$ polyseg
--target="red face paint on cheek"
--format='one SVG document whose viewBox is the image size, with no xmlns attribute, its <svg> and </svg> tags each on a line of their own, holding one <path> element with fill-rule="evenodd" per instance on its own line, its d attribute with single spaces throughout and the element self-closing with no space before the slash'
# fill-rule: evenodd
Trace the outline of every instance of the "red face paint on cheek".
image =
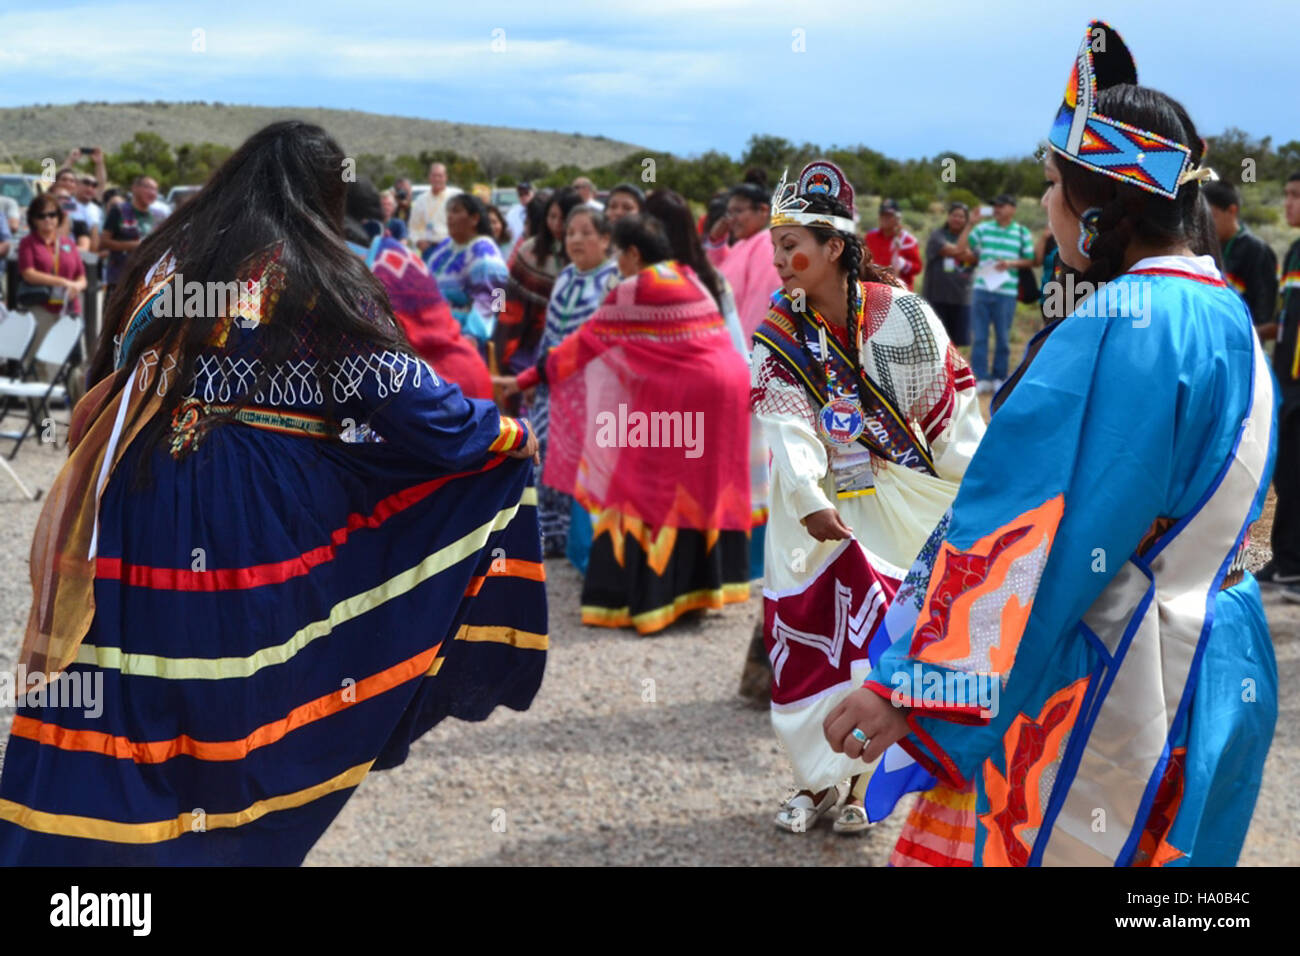
<svg viewBox="0 0 1300 956">
<path fill-rule="evenodd" d="M 791 258 L 791 265 L 794 270 L 802 272 L 809 267 L 810 261 L 806 254 L 797 251 Z"/>
</svg>

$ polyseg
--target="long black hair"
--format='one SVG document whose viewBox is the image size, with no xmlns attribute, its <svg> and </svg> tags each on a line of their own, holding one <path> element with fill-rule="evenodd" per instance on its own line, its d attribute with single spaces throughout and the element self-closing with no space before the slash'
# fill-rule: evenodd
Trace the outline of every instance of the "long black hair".
<svg viewBox="0 0 1300 956">
<path fill-rule="evenodd" d="M 672 257 L 672 250 L 661 222 L 653 216 L 632 214 L 618 220 L 613 229 L 613 241 L 616 248 L 624 250 L 631 248 L 637 249 L 641 257 L 643 268 L 654 265 Z"/>
<path fill-rule="evenodd" d="M 504 247 L 512 237 L 512 233 L 507 222 L 506 217 L 502 212 L 500 208 L 494 204 L 487 204 L 485 207 L 489 221 L 494 214 L 501 223 L 502 227 L 501 235 L 498 240 L 498 244 Z"/>
<path fill-rule="evenodd" d="M 660 188 L 652 192 L 645 200 L 645 212 L 657 219 L 662 225 L 671 249 L 671 256 L 678 262 L 691 267 L 708 290 L 721 311 L 723 283 L 705 254 L 687 201 L 679 194 L 668 188 Z"/>
<path fill-rule="evenodd" d="M 1093 206 L 1101 210 L 1096 237 L 1090 248 L 1090 264 L 1085 271 L 1072 270 L 1062 262 L 1062 269 L 1073 272 L 1077 280 L 1095 282 L 1112 280 L 1123 272 L 1125 256 L 1131 243 L 1166 245 L 1184 240 L 1196 254 L 1219 257 L 1217 237 L 1199 183 L 1192 180 L 1180 187 L 1173 200 L 1096 172 L 1059 155 L 1055 157 L 1067 206 L 1078 216 Z M 1193 164 L 1199 165 L 1203 157 L 1203 142 L 1182 104 L 1157 90 L 1130 84 L 1121 84 L 1098 91 L 1096 112 L 1190 146 Z"/>
<path fill-rule="evenodd" d="M 384 224 L 380 194 L 369 179 L 364 177 L 348 184 L 345 206 L 345 216 L 343 226 L 344 236 L 349 242 L 368 247 L 376 235 L 383 231 Z"/>
<path fill-rule="evenodd" d="M 543 264 L 554 251 L 562 263 L 568 263 L 562 240 L 558 242 L 558 249 L 554 248 L 557 243 L 546 222 L 552 205 L 559 205 L 562 221 L 567 219 L 569 212 L 584 201 L 576 189 L 570 186 L 558 188 L 547 200 L 542 220 L 534 239 L 534 255 L 539 265 Z"/>
<path fill-rule="evenodd" d="M 534 194 L 525 207 L 525 234 L 521 239 L 521 241 L 538 236 L 545 227 L 546 214 L 551 196 L 550 190 L 543 190 Z"/>
<path fill-rule="evenodd" d="M 475 234 L 481 236 L 491 236 L 491 225 L 488 219 L 486 204 L 475 195 L 468 193 L 458 193 L 450 198 L 447 203 L 448 207 L 456 205 L 465 213 L 476 218 Z"/>
<path fill-rule="evenodd" d="M 322 127 L 296 120 L 273 123 L 253 135 L 219 167 L 202 190 L 153 231 L 128 258 L 126 271 L 107 304 L 104 327 L 89 374 L 91 385 L 114 373 L 114 332 L 123 326 L 150 269 L 169 252 L 175 258 L 175 272 L 189 281 L 228 283 L 246 278 L 252 259 L 273 251 L 285 279 L 271 321 L 259 325 L 261 373 L 245 393 L 232 399 L 239 406 L 265 386 L 270 374 L 296 351 L 306 345 L 314 355 L 323 393 L 333 394 L 325 381 L 339 359 L 358 346 L 411 353 L 395 322 L 384 290 L 360 258 L 347 247 L 342 235 L 346 189 L 344 152 Z M 173 411 L 191 385 L 197 356 L 224 316 L 208 315 L 154 320 L 134 337 L 120 364 L 123 376 L 146 350 L 179 350 L 180 367 L 163 396 L 162 410 L 141 435 L 158 442 L 168 429 Z"/>
<path fill-rule="evenodd" d="M 843 251 L 837 260 L 837 265 L 847 280 L 846 298 L 847 302 L 846 324 L 849 347 L 846 351 L 855 370 L 861 373 L 860 360 L 856 346 L 858 331 L 858 306 L 860 295 L 859 281 L 875 282 L 893 286 L 898 285 L 891 272 L 873 264 L 857 232 L 836 230 L 829 226 L 805 226 L 818 244 L 824 246 L 833 238 L 839 238 L 844 244 Z M 806 211 L 837 216 L 849 220 L 853 220 L 853 211 L 838 200 L 823 193 L 812 193 L 801 196 L 807 202 Z M 801 346 L 807 350 L 803 323 L 796 323 L 797 337 Z"/>
</svg>

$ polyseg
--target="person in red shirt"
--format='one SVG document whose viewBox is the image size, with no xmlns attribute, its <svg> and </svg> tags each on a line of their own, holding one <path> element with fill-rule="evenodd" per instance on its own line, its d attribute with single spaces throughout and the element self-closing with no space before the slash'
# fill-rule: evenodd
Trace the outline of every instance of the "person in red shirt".
<svg viewBox="0 0 1300 956">
<path fill-rule="evenodd" d="M 871 254 L 871 261 L 877 265 L 891 269 L 909 290 L 913 289 L 915 280 L 923 268 L 918 239 L 903 228 L 900 208 L 896 200 L 886 199 L 881 202 L 879 214 L 879 227 L 866 233 L 865 242 Z"/>
<path fill-rule="evenodd" d="M 55 197 L 48 192 L 35 197 L 28 207 L 27 216 L 30 232 L 20 241 L 17 254 L 19 278 L 18 302 L 20 309 L 29 310 L 37 321 L 37 333 L 31 348 L 35 350 L 62 313 L 80 314 L 81 298 L 87 283 L 85 270 L 80 253 L 72 237 L 60 233 L 67 216 Z M 69 378 L 69 390 L 74 401 L 80 397 L 80 373 L 75 370 Z M 38 371 L 47 380 L 57 372 L 57 367 L 41 362 Z"/>
</svg>

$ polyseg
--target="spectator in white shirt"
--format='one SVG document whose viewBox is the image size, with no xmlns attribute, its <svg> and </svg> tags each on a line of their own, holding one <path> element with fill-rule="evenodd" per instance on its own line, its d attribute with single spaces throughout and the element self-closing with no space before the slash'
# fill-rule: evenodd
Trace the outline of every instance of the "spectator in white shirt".
<svg viewBox="0 0 1300 956">
<path fill-rule="evenodd" d="M 103 221 L 103 211 L 97 201 L 98 181 L 93 175 L 82 175 L 78 181 L 74 197 L 75 205 L 72 215 L 73 219 L 84 222 L 90 237 L 90 250 L 97 249 L 99 235 Z"/>
<path fill-rule="evenodd" d="M 526 218 L 527 205 L 534 195 L 532 184 L 527 181 L 519 183 L 516 187 L 518 202 L 507 210 L 505 221 L 510 234 L 510 239 L 507 248 L 503 249 L 503 256 L 508 261 L 512 251 L 525 236 L 527 223 Z"/>
<path fill-rule="evenodd" d="M 596 187 L 588 177 L 579 177 L 573 181 L 572 186 L 577 191 L 585 204 L 595 209 L 603 211 L 605 206 L 596 198 L 597 192 Z"/>
<path fill-rule="evenodd" d="M 428 179 L 431 189 L 416 199 L 412 205 L 409 234 L 415 241 L 421 252 L 448 237 L 446 211 L 447 200 L 463 191 L 448 184 L 446 166 L 441 163 L 433 163 L 429 169 Z"/>
</svg>

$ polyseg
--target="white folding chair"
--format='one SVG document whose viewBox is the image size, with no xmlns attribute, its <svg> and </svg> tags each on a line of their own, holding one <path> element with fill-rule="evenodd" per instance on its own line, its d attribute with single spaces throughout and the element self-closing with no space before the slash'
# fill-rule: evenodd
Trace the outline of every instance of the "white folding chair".
<svg viewBox="0 0 1300 956">
<path fill-rule="evenodd" d="M 0 363 L 15 362 L 22 364 L 36 332 L 37 322 L 31 313 L 9 312 L 0 304 Z"/>
<path fill-rule="evenodd" d="M 30 313 L 9 312 L 0 303 L 0 368 L 13 363 L 19 370 L 19 375 L 23 376 L 23 361 L 36 334 L 37 321 Z M 25 496 L 34 501 L 40 498 L 42 490 L 30 491 L 13 470 L 5 458 L 0 457 L 0 467 L 18 486 Z M 7 396 L 0 404 L 0 420 L 8 413 L 9 400 Z M 0 377 L 0 382 L 9 380 Z"/>
<path fill-rule="evenodd" d="M 72 369 L 72 361 L 79 346 L 84 325 L 80 318 L 64 314 L 48 331 L 36 351 L 34 362 L 55 366 L 57 370 L 50 382 L 31 381 L 10 378 L 0 379 L 0 398 L 16 397 L 25 401 L 27 409 L 27 420 L 21 432 L 0 432 L 0 436 L 14 441 L 14 445 L 7 458 L 13 459 L 29 434 L 39 433 L 43 421 L 50 418 L 49 404 L 53 400 L 68 401 L 67 381 Z"/>
<path fill-rule="evenodd" d="M 30 365 L 24 361 L 36 333 L 37 325 L 36 318 L 29 313 L 9 312 L 0 303 L 0 381 L 27 380 Z M 23 403 L 5 398 L 0 400 L 0 420 L 8 415 L 11 403 L 20 408 Z M 16 373 L 12 380 L 8 376 L 10 372 Z"/>
</svg>

